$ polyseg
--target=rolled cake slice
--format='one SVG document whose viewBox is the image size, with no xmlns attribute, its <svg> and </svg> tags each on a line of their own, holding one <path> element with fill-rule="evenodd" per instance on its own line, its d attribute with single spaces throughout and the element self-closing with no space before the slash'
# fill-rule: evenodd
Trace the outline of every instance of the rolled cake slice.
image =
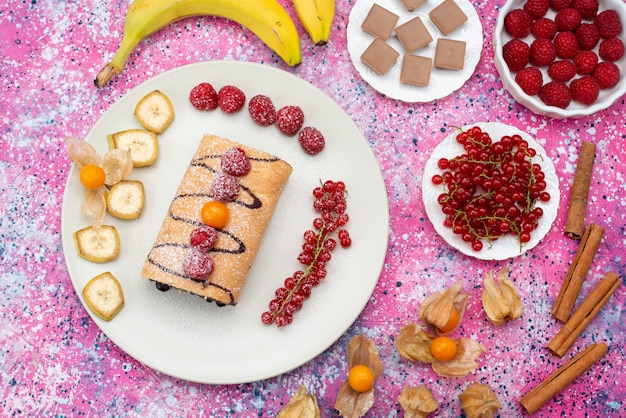
<svg viewBox="0 0 626 418">
<path fill-rule="evenodd" d="M 263 235 L 271 219 L 283 188 L 293 169 L 288 163 L 273 155 L 214 135 L 205 135 L 201 140 L 198 148 L 180 184 L 152 248 L 145 260 L 142 277 L 162 284 L 161 288 L 171 287 L 192 293 L 219 304 L 237 305 L 245 281 L 262 241 Z M 203 204 L 213 199 L 210 193 L 210 186 L 214 178 L 221 174 L 220 161 L 222 154 L 233 146 L 243 149 L 250 160 L 251 168 L 249 174 L 239 177 L 239 195 L 234 201 L 226 203 L 230 211 L 230 218 L 225 228 L 217 229 L 218 238 L 210 253 L 215 268 L 205 281 L 194 280 L 183 272 L 183 262 L 192 249 L 189 244 L 190 232 L 203 225 L 200 214 Z"/>
</svg>

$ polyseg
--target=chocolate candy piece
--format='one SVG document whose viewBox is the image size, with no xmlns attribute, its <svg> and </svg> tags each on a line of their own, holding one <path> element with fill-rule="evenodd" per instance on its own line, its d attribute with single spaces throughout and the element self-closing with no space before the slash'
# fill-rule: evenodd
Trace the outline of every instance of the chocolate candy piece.
<svg viewBox="0 0 626 418">
<path fill-rule="evenodd" d="M 361 26 L 362 30 L 383 40 L 387 40 L 390 36 L 399 18 L 399 16 L 383 7 L 375 3 L 374 3 L 371 8 Z"/>
<path fill-rule="evenodd" d="M 403 4 L 404 4 L 408 11 L 413 11 L 423 4 L 426 0 L 401 0 Z"/>
<path fill-rule="evenodd" d="M 379 75 L 385 75 L 393 65 L 399 56 L 399 54 L 395 49 L 379 38 L 375 38 L 373 42 L 368 47 L 361 56 L 361 61 Z"/>
<path fill-rule="evenodd" d="M 457 70 L 463 69 L 465 56 L 466 42 L 462 41 L 452 40 L 443 38 L 439 38 L 437 41 L 434 62 L 435 67 Z"/>
<path fill-rule="evenodd" d="M 425 25 L 419 16 L 418 16 L 399 26 L 395 30 L 395 34 L 403 46 L 406 52 L 411 53 L 429 44 L 433 40 Z"/>
<path fill-rule="evenodd" d="M 441 31 L 446 36 L 455 30 L 468 20 L 468 18 L 458 5 L 456 4 L 454 0 L 445 0 L 439 5 L 430 11 L 429 16 L 431 20 Z"/>
<path fill-rule="evenodd" d="M 403 58 L 402 67 L 400 77 L 400 82 L 417 86 L 428 86 L 429 83 L 432 65 L 432 59 L 428 57 L 418 56 L 409 54 L 405 54 Z"/>
</svg>

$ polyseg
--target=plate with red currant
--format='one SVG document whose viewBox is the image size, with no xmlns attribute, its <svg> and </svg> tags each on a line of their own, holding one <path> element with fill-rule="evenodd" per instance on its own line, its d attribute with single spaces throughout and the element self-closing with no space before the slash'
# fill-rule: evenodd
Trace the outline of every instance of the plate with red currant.
<svg viewBox="0 0 626 418">
<path fill-rule="evenodd" d="M 426 164 L 422 186 L 424 202 L 427 214 L 435 229 L 447 243 L 466 255 L 487 260 L 502 260 L 516 257 L 536 246 L 549 231 L 556 217 L 560 200 L 559 185 L 554 165 L 543 148 L 532 136 L 511 126 L 496 122 L 484 122 L 456 128 L 435 148 Z"/>
</svg>

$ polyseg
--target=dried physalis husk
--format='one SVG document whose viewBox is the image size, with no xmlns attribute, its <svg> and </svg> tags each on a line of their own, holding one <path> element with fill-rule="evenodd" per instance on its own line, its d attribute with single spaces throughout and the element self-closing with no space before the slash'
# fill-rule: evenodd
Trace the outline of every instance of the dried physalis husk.
<svg viewBox="0 0 626 418">
<path fill-rule="evenodd" d="M 441 291 L 435 292 L 426 297 L 419 309 L 419 317 L 426 323 L 434 327 L 436 331 L 442 334 L 448 334 L 458 327 L 464 315 L 469 294 L 461 293 L 463 281 L 459 280 L 448 289 Z"/>
<path fill-rule="evenodd" d="M 465 391 L 459 395 L 462 410 L 463 410 L 468 418 L 489 418 L 493 417 L 496 411 L 501 408 L 501 405 L 492 389 L 488 385 L 477 383 L 472 383 Z"/>
<path fill-rule="evenodd" d="M 413 387 L 405 386 L 402 394 L 398 397 L 398 401 L 403 409 L 405 418 L 422 418 L 426 417 L 437 409 L 439 405 L 438 401 L 433 396 L 431 391 L 423 384 L 417 387 Z"/>
<path fill-rule="evenodd" d="M 313 394 L 309 394 L 304 386 L 300 386 L 291 399 L 281 410 L 278 414 L 276 418 L 320 418 L 321 416 L 316 396 Z"/>
<path fill-rule="evenodd" d="M 366 414 L 372 406 L 375 399 L 373 386 L 366 391 L 362 392 L 358 392 L 352 388 L 346 379 L 340 387 L 334 407 L 342 417 L 357 418 Z M 359 365 L 367 366 L 372 372 L 375 380 L 381 376 L 384 368 L 377 348 L 372 341 L 368 340 L 364 335 L 360 334 L 352 338 L 348 344 L 346 352 L 349 368 Z"/>
<path fill-rule="evenodd" d="M 522 302 L 509 276 L 509 268 L 501 270 L 498 274 L 498 283 L 495 282 L 493 271 L 489 271 L 484 280 L 484 288 L 482 294 L 482 299 L 483 307 L 488 317 L 493 324 L 497 326 L 503 325 L 507 319 L 512 320 L 518 319 L 522 313 Z"/>
<path fill-rule="evenodd" d="M 477 360 L 481 354 L 486 351 L 485 347 L 480 343 L 469 338 L 463 338 L 453 339 L 457 347 L 455 355 L 449 360 L 444 362 L 436 359 L 432 354 L 429 347 L 436 336 L 428 333 L 421 327 L 413 323 L 406 326 L 401 329 L 396 341 L 396 347 L 400 355 L 412 361 L 418 361 L 431 364 L 434 371 L 442 376 L 455 377 L 465 376 L 479 365 Z"/>
</svg>

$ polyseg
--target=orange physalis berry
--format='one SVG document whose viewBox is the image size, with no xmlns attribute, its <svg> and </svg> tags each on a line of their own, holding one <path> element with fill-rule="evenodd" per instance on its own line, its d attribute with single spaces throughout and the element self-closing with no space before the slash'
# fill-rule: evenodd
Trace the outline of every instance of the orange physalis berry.
<svg viewBox="0 0 626 418">
<path fill-rule="evenodd" d="M 372 386 L 374 382 L 374 375 L 370 368 L 364 365 L 356 365 L 350 369 L 348 376 L 348 383 L 355 391 L 360 392 L 365 392 L 369 390 Z"/>
<path fill-rule="evenodd" d="M 448 361 L 453 358 L 457 350 L 457 346 L 454 340 L 446 336 L 441 336 L 434 339 L 431 344 L 430 350 L 433 356 L 438 360 L 443 362 Z"/>
<path fill-rule="evenodd" d="M 91 189 L 95 189 L 101 187 L 105 182 L 105 172 L 100 166 L 91 164 L 87 164 L 81 168 L 79 177 L 82 185 L 87 188 Z"/>
<path fill-rule="evenodd" d="M 209 201 L 202 206 L 201 213 L 201 219 L 205 224 L 215 228 L 222 228 L 228 223 L 230 212 L 228 208 L 224 203 L 217 201 Z"/>
<path fill-rule="evenodd" d="M 448 321 L 442 328 L 438 328 L 438 330 L 442 333 L 447 333 L 453 330 L 458 324 L 459 318 L 459 314 L 456 308 L 453 307 L 450 314 Z"/>
</svg>

